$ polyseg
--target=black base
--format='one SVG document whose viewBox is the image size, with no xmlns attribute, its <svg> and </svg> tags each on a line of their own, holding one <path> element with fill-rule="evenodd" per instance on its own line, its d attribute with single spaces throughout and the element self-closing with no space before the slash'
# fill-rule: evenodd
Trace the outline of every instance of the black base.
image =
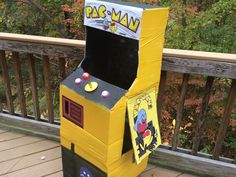
<svg viewBox="0 0 236 177">
<path fill-rule="evenodd" d="M 73 152 L 73 148 L 72 147 L 72 151 L 67 149 L 66 148 L 62 146 L 62 153 L 63 171 L 63 176 L 66 177 L 107 177 L 107 174 L 102 171 L 89 162 L 79 156 Z"/>
</svg>

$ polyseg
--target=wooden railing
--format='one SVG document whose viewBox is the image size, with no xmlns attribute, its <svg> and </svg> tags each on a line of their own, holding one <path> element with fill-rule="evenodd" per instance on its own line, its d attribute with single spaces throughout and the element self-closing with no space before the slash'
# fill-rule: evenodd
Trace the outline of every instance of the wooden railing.
<svg viewBox="0 0 236 177">
<path fill-rule="evenodd" d="M 65 66 L 67 61 L 77 61 L 77 65 L 83 57 L 83 52 L 85 45 L 85 41 L 64 39 L 42 37 L 23 35 L 0 33 L 0 55 L 1 73 L 4 85 L 7 106 L 3 109 L 3 101 L 0 102 L 0 111 L 6 114 L 12 114 L 26 118 L 33 118 L 37 121 L 47 120 L 50 123 L 57 123 L 54 118 L 53 110 L 52 91 L 50 68 L 51 66 L 50 62 L 52 58 L 58 61 L 58 79 L 61 80 L 66 77 L 66 68 Z M 163 54 L 163 63 L 161 77 L 158 100 L 157 99 L 159 120 L 161 120 L 162 100 L 165 92 L 167 76 L 167 72 L 182 73 L 182 82 L 177 106 L 176 117 L 176 122 L 172 139 L 170 146 L 166 147 L 175 151 L 179 151 L 178 144 L 179 135 L 184 109 L 184 104 L 190 76 L 197 74 L 207 76 L 204 92 L 201 103 L 199 116 L 194 118 L 196 120 L 195 133 L 193 140 L 192 150 L 188 152 L 194 155 L 201 155 L 199 152 L 199 146 L 202 139 L 203 130 L 208 112 L 209 101 L 211 96 L 212 85 L 215 79 L 221 77 L 228 78 L 231 84 L 224 110 L 223 116 L 219 127 L 215 130 L 217 133 L 213 154 L 208 158 L 219 159 L 225 159 L 220 157 L 222 146 L 226 135 L 226 131 L 229 125 L 230 118 L 233 108 L 236 95 L 236 55 L 230 54 L 203 52 L 169 49 L 164 49 Z M 27 68 L 23 69 L 29 72 L 30 85 L 33 103 L 34 112 L 33 116 L 27 113 L 24 86 L 22 75 L 22 63 L 27 61 Z M 39 78 L 44 79 L 44 85 L 48 117 L 47 119 L 40 117 L 40 106 L 38 98 L 38 88 L 37 83 Z M 13 98 L 12 90 L 11 75 L 9 75 L 9 70 L 14 67 L 17 95 L 18 101 L 16 105 L 20 104 L 20 113 L 16 113 L 14 103 L 15 98 Z M 37 76 L 35 68 L 35 61 L 40 59 L 42 62 L 43 70 L 42 77 Z M 223 160 L 232 163 L 236 163 L 236 155 L 234 159 Z M 9 64 L 7 58 L 12 58 L 13 66 Z"/>
<path fill-rule="evenodd" d="M 77 60 L 81 61 L 81 54 L 83 53 L 83 49 L 85 45 L 85 41 L 62 39 L 42 37 L 23 35 L 12 34 L 0 33 L 0 54 L 2 74 L 3 78 L 6 95 L 7 103 L 7 111 L 11 114 L 15 114 L 10 82 L 9 73 L 8 69 L 12 66 L 7 66 L 6 53 L 9 54 L 9 51 L 13 55 L 9 58 L 11 58 L 15 61 L 14 65 L 16 80 L 17 94 L 20 106 L 21 113 L 20 113 L 22 117 L 27 117 L 25 98 L 24 94 L 23 85 L 22 74 L 21 61 L 19 53 L 27 54 L 27 56 L 23 56 L 23 60 L 28 63 L 28 69 L 30 77 L 33 103 L 34 105 L 34 117 L 36 120 L 40 120 L 40 111 L 38 97 L 36 80 L 35 63 L 35 57 L 39 56 L 42 60 L 43 64 L 43 76 L 45 92 L 47 108 L 48 110 L 48 122 L 53 123 L 54 120 L 51 85 L 50 78 L 50 62 L 49 58 L 53 58 L 58 60 L 59 66 L 58 65 L 59 76 L 61 80 L 65 77 L 65 59 Z"/>
<path fill-rule="evenodd" d="M 159 96 L 158 100 L 159 110 L 159 116 L 162 117 L 160 112 L 162 105 L 162 96 L 164 92 L 166 79 L 167 71 L 183 73 L 183 79 L 182 81 L 180 95 L 177 108 L 176 120 L 176 124 L 172 141 L 172 150 L 176 150 L 178 145 L 178 138 L 180 127 L 181 120 L 183 116 L 184 104 L 186 92 L 188 85 L 190 74 L 198 74 L 207 76 L 207 78 L 204 91 L 204 95 L 202 99 L 199 116 L 195 118 L 196 120 L 195 135 L 193 139 L 192 154 L 197 155 L 202 135 L 202 129 L 206 120 L 208 106 L 210 98 L 213 82 L 216 77 L 223 77 L 227 78 L 232 79 L 231 85 L 226 104 L 225 103 L 224 111 L 221 123 L 219 127 L 214 149 L 213 152 L 213 159 L 219 159 L 220 154 L 221 150 L 229 123 L 236 96 L 236 55 L 232 54 L 215 53 L 205 52 L 190 51 L 178 50 L 174 50 L 168 49 L 164 51 L 164 56 L 161 79 Z M 235 164 L 236 162 L 236 155 L 235 157 Z"/>
</svg>

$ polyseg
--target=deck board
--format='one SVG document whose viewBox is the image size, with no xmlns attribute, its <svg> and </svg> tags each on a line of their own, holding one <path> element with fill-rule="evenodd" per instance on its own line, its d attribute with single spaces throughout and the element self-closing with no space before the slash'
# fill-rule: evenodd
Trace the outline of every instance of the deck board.
<svg viewBox="0 0 236 177">
<path fill-rule="evenodd" d="M 3 133 L 7 132 L 9 130 L 1 130 L 0 128 L 0 134 Z"/>
<path fill-rule="evenodd" d="M 8 173 L 15 172 L 15 171 L 31 167 L 37 165 L 53 160 L 57 159 L 61 157 L 61 154 L 60 147 L 57 147 L 52 149 L 37 153 L 26 156 L 21 157 L 7 161 L 0 163 L 1 168 L 0 171 L 0 175 L 2 175 Z M 42 157 L 45 157 L 45 159 L 42 159 Z"/>
<path fill-rule="evenodd" d="M 63 177 L 62 168 L 62 164 L 60 144 L 56 142 L 37 137 L 29 136 L 0 129 L 0 177 Z M 159 167 L 149 164 L 146 170 L 138 177 L 197 177 L 195 176 L 176 171 Z"/>
<path fill-rule="evenodd" d="M 26 136 L 26 135 L 16 133 L 10 132 L 4 132 L 0 134 L 0 142 L 8 141 L 14 139 L 21 137 Z"/>
<path fill-rule="evenodd" d="M 24 137 L 21 137 L 14 139 L 6 141 L 0 142 L 0 152 L 2 151 L 11 149 L 21 146 L 33 143 L 44 140 L 41 138 L 26 136 L 22 136 Z"/>
<path fill-rule="evenodd" d="M 63 177 L 63 173 L 64 172 L 60 171 L 46 176 L 43 177 Z"/>
<path fill-rule="evenodd" d="M 196 176 L 189 174 L 181 174 L 181 175 L 177 177 L 196 177 Z"/>
<path fill-rule="evenodd" d="M 176 177 L 182 174 L 182 172 L 175 171 L 159 167 L 152 165 L 151 167 L 153 168 L 148 168 L 150 169 L 144 171 L 139 177 Z"/>
<path fill-rule="evenodd" d="M 34 143 L 28 145 L 22 146 L 12 149 L 11 149 L 4 151 L 0 152 L 0 162 L 2 162 L 16 158 L 29 155 L 34 153 L 44 151 L 52 148 L 59 147 L 59 144 L 56 143 L 51 141 L 45 140 L 43 141 L 42 141 Z"/>
<path fill-rule="evenodd" d="M 43 163 L 29 167 L 29 168 L 22 169 L 11 173 L 5 174 L 7 175 L 2 175 L 2 177 L 40 177 L 45 176 L 49 174 L 52 174 L 61 170 L 62 170 L 61 159 L 59 158 L 57 159 Z"/>
</svg>

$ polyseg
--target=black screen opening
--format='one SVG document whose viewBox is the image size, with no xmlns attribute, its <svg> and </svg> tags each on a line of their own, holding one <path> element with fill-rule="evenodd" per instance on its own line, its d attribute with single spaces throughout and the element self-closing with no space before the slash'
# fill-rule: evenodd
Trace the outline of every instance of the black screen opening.
<svg viewBox="0 0 236 177">
<path fill-rule="evenodd" d="M 86 45 L 86 53 L 85 58 L 81 66 L 85 71 L 98 78 L 109 83 L 124 89 L 128 90 L 132 84 L 135 79 L 137 74 L 138 62 L 138 40 L 136 40 L 124 37 L 104 31 L 90 27 L 86 27 L 87 34 Z"/>
</svg>

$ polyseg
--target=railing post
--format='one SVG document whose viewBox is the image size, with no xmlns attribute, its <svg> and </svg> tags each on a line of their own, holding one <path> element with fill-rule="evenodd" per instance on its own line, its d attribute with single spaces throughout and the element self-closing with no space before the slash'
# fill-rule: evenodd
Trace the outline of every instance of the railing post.
<svg viewBox="0 0 236 177">
<path fill-rule="evenodd" d="M 0 113 L 3 112 L 3 105 L 1 97 L 0 100 Z M 1 69 L 3 68 L 1 67 L 0 66 L 0 77 L 2 75 L 1 72 L 2 73 Z M 3 84 L 1 80 L 0 84 Z"/>
<path fill-rule="evenodd" d="M 218 160 L 221 151 L 225 136 L 226 136 L 226 132 L 229 125 L 231 115 L 235 98 L 236 98 L 236 79 L 233 79 L 232 82 L 228 99 L 225 107 L 223 116 L 218 132 L 216 140 L 215 145 L 213 152 L 213 159 Z"/>
<path fill-rule="evenodd" d="M 23 82 L 21 68 L 21 64 L 20 60 L 19 55 L 17 52 L 13 52 L 12 55 L 13 60 L 14 58 L 15 66 L 16 78 L 17 90 L 17 94 L 20 105 L 21 113 L 22 117 L 27 117 L 27 113 L 25 99 L 23 87 Z"/>
<path fill-rule="evenodd" d="M 2 100 L 0 97 L 0 113 L 4 112 L 3 111 L 3 107 Z M 1 72 L 2 74 L 1 70 L 2 68 L 0 66 L 0 76 L 2 75 Z M 0 84 L 2 84 L 2 81 L 0 81 Z M 0 57 L 0 59 L 1 59 L 1 58 Z"/>
<path fill-rule="evenodd" d="M 27 56 L 29 67 L 29 72 L 31 84 L 32 97 L 33 101 L 34 109 L 34 115 L 36 120 L 40 120 L 40 111 L 39 107 L 38 94 L 36 80 L 36 75 L 35 68 L 34 59 L 32 54 L 28 54 L 28 58 Z"/>
<path fill-rule="evenodd" d="M 8 68 L 5 55 L 5 51 L 0 50 L 0 64 L 2 69 L 3 79 L 6 95 L 8 110 L 10 114 L 14 114 L 14 108 L 12 94 L 11 90 L 9 74 L 8 73 Z"/>
<path fill-rule="evenodd" d="M 4 111 L 3 110 L 3 108 L 1 100 L 0 101 L 0 112 Z"/>
<path fill-rule="evenodd" d="M 59 58 L 59 73 L 60 79 L 61 81 L 65 79 L 66 74 L 65 73 L 65 65 L 66 63 L 65 58 Z"/>
<path fill-rule="evenodd" d="M 185 97 L 187 90 L 188 83 L 189 79 L 189 74 L 184 73 L 183 76 L 183 81 L 182 81 L 180 97 L 178 103 L 177 111 L 176 122 L 174 133 L 172 140 L 172 150 L 176 150 L 178 145 L 178 138 L 180 127 L 181 122 L 183 115 L 184 105 Z"/>
<path fill-rule="evenodd" d="M 44 56 L 43 59 L 44 76 L 45 89 L 46 101 L 48 112 L 48 121 L 51 123 L 55 122 L 54 121 L 53 108 L 53 104 L 51 88 L 50 77 L 50 65 L 48 56 Z"/>
<path fill-rule="evenodd" d="M 164 95 L 165 87 L 167 76 L 167 71 L 162 71 L 161 74 L 160 82 L 159 87 L 157 102 L 157 110 L 159 122 L 161 120 L 162 116 L 163 97 Z"/>
<path fill-rule="evenodd" d="M 200 114 L 198 118 L 197 119 L 195 130 L 195 135 L 193 139 L 193 143 L 192 152 L 193 155 L 197 155 L 197 154 L 199 147 L 202 134 L 202 130 L 206 120 L 206 116 L 208 111 L 208 107 L 210 96 L 210 94 L 212 87 L 214 79 L 214 77 L 209 76 L 208 78 L 207 76 L 207 81 L 205 86 L 204 93 L 200 110 Z"/>
</svg>

